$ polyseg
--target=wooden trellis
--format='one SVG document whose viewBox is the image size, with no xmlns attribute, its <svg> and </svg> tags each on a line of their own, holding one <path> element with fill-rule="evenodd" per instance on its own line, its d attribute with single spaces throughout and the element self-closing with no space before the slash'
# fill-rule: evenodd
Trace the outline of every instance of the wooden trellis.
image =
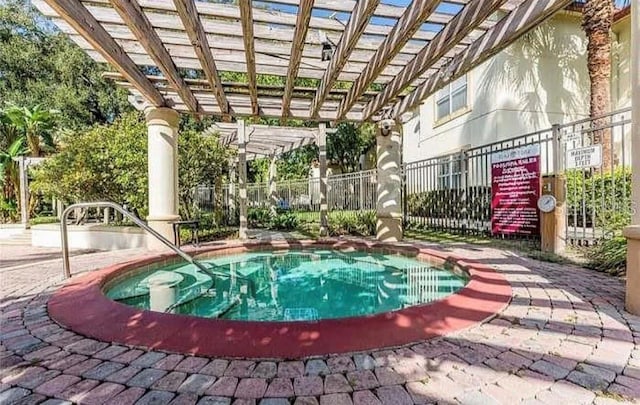
<svg viewBox="0 0 640 405">
<path fill-rule="evenodd" d="M 275 0 L 261 1 L 239 0 L 238 5 L 220 4 L 188 0 L 33 0 L 33 4 L 97 61 L 107 62 L 116 70 L 107 74 L 138 99 L 154 106 L 169 106 L 179 111 L 202 115 L 211 114 L 226 117 L 258 116 L 323 121 L 363 121 L 386 116 L 395 118 L 417 106 L 423 99 L 501 50 L 548 17 L 570 4 L 570 0 L 415 0 L 404 8 L 375 0 Z M 221 72 L 238 72 L 246 79 L 241 83 L 223 83 Z M 262 85 L 259 80 L 266 75 L 281 76 L 283 85 Z M 299 79 L 314 79 L 313 86 L 301 87 Z M 328 47 L 330 59 L 322 58 Z"/>
<path fill-rule="evenodd" d="M 251 160 L 263 157 L 275 157 L 298 148 L 315 143 L 317 139 L 318 133 L 318 129 L 277 126 L 257 125 L 248 125 L 245 130 L 247 139 L 245 146 L 246 152 L 246 159 Z M 238 139 L 237 135 L 238 127 L 236 123 L 215 123 L 203 133 L 209 135 L 216 135 L 220 137 L 221 144 L 225 146 L 237 148 L 237 143 Z"/>
</svg>

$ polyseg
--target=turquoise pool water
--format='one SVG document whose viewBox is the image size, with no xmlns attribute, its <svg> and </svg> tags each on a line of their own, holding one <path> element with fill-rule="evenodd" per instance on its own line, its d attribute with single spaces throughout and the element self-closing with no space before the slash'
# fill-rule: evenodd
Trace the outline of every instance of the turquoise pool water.
<svg viewBox="0 0 640 405">
<path fill-rule="evenodd" d="M 456 292 L 467 284 L 467 279 L 451 272 L 427 263 L 396 255 L 384 255 L 361 252 L 344 252 L 325 250 L 307 250 L 280 252 L 259 252 L 226 256 L 203 261 L 209 267 L 222 275 L 213 278 L 191 265 L 177 265 L 136 274 L 109 286 L 107 296 L 125 304 L 145 309 L 214 318 L 259 321 L 293 321 L 360 316 L 391 311 L 436 300 Z"/>
</svg>

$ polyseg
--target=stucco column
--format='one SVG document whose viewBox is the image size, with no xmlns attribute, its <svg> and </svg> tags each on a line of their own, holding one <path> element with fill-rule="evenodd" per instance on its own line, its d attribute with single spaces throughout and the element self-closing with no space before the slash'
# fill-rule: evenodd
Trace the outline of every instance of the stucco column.
<svg viewBox="0 0 640 405">
<path fill-rule="evenodd" d="M 29 204 L 30 198 L 28 176 L 28 168 L 27 159 L 25 156 L 21 156 L 19 162 L 19 174 L 20 198 L 21 220 L 22 225 L 26 228 L 29 228 Z"/>
<path fill-rule="evenodd" d="M 148 108 L 145 112 L 148 131 L 148 150 L 149 206 L 148 225 L 170 241 L 175 242 L 171 222 L 179 220 L 178 207 L 178 156 L 177 143 L 178 139 L 179 113 L 173 109 L 162 107 L 158 108 Z M 148 237 L 148 248 L 155 249 L 165 248 L 162 244 L 153 237 Z"/>
<path fill-rule="evenodd" d="M 227 225 L 235 224 L 235 216 L 237 207 L 236 194 L 236 181 L 237 159 L 233 158 L 229 164 L 229 170 L 228 193 L 227 198 L 228 196 L 227 205 L 228 209 L 227 214 L 230 216 L 227 219 Z"/>
<path fill-rule="evenodd" d="M 274 153 L 270 158 L 270 163 L 268 175 L 269 199 L 271 207 L 274 212 L 278 206 L 277 185 L 276 181 L 277 173 L 277 158 Z"/>
<path fill-rule="evenodd" d="M 320 204 L 320 236 L 328 236 L 328 215 L 327 192 L 327 163 L 326 140 L 326 123 L 320 123 L 318 133 L 317 144 L 319 151 L 319 182 Z"/>
<path fill-rule="evenodd" d="M 401 241 L 403 237 L 402 220 L 401 183 L 401 145 L 402 139 L 400 130 L 401 126 L 396 121 L 388 119 L 379 123 L 376 139 L 377 144 L 377 219 L 376 236 L 377 240 L 390 242 L 395 241 Z"/>
<path fill-rule="evenodd" d="M 627 311 L 636 315 L 640 315 L 640 5 L 637 0 L 631 2 L 631 70 L 630 78 L 631 82 L 632 122 L 631 128 L 632 168 L 632 225 L 624 229 L 624 233 L 628 240 L 627 253 L 627 272 L 625 306 Z"/>
<path fill-rule="evenodd" d="M 239 238 L 243 240 L 247 238 L 247 231 L 248 227 L 247 222 L 247 174 L 246 151 L 246 129 L 244 120 L 237 120 L 238 160 L 238 182 L 239 204 Z"/>
</svg>

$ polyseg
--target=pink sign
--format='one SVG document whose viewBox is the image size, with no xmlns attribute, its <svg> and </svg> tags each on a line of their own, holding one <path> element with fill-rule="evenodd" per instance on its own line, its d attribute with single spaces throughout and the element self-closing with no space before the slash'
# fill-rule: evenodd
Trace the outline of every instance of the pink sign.
<svg viewBox="0 0 640 405">
<path fill-rule="evenodd" d="M 540 221 L 537 201 L 540 195 L 540 145 L 530 145 L 524 147 L 495 153 L 491 157 L 492 189 L 492 234 L 529 235 L 540 235 Z"/>
</svg>

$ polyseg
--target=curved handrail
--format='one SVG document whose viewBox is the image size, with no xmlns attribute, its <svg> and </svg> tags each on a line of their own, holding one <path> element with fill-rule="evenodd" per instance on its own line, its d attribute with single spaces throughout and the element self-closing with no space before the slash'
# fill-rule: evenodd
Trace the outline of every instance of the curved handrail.
<svg viewBox="0 0 640 405">
<path fill-rule="evenodd" d="M 70 212 L 75 209 L 82 208 L 112 208 L 117 211 L 157 239 L 189 263 L 192 264 L 210 276 L 216 276 L 230 277 L 227 274 L 211 270 L 202 263 L 193 258 L 137 217 L 121 206 L 112 202 L 101 201 L 97 202 L 88 202 L 72 204 L 63 211 L 61 218 L 61 227 L 62 249 L 64 275 L 66 279 L 71 277 L 69 257 L 68 237 L 67 228 L 67 219 Z"/>
</svg>

